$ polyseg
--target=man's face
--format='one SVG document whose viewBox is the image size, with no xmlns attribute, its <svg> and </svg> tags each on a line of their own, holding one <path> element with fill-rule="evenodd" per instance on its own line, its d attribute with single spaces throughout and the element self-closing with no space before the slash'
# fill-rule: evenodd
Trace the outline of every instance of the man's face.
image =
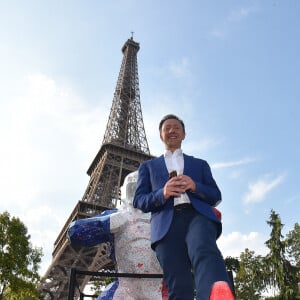
<svg viewBox="0 0 300 300">
<path fill-rule="evenodd" d="M 160 133 L 161 140 L 165 143 L 165 146 L 167 150 L 175 151 L 176 149 L 181 148 L 181 143 L 184 138 L 185 138 L 185 134 L 183 130 L 183 128 L 181 124 L 178 120 L 174 119 L 167 119 L 163 124 Z"/>
</svg>

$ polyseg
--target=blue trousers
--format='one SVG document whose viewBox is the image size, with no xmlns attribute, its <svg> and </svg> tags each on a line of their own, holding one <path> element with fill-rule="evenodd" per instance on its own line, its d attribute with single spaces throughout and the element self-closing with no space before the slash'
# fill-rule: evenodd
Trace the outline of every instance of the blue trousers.
<svg viewBox="0 0 300 300">
<path fill-rule="evenodd" d="M 168 288 L 169 300 L 194 300 L 194 286 L 196 286 L 197 300 L 208 300 L 213 283 L 217 281 L 226 281 L 230 284 L 224 261 L 216 243 L 217 226 L 222 226 L 214 222 L 199 213 L 190 206 L 189 208 L 178 209 L 174 208 L 174 217 L 170 228 L 166 236 L 156 244 L 155 251 L 164 273 L 164 279 Z"/>
</svg>

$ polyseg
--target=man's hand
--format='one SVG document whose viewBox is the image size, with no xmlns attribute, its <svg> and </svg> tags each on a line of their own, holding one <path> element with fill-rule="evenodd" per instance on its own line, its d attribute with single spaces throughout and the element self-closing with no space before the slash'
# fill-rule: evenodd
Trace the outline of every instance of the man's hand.
<svg viewBox="0 0 300 300">
<path fill-rule="evenodd" d="M 188 190 L 190 190 L 194 192 L 196 190 L 196 186 L 195 183 L 189 176 L 185 175 L 179 175 L 168 180 L 164 187 L 164 197 L 165 199 L 169 199 L 171 197 L 178 197 L 183 193 L 184 193 Z"/>
</svg>

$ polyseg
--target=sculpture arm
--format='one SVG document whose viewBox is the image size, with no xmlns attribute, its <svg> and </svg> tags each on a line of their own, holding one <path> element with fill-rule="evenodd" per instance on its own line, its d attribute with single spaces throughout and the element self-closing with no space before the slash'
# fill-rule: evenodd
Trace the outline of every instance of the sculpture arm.
<svg viewBox="0 0 300 300">
<path fill-rule="evenodd" d="M 83 246 L 88 247 L 95 246 L 104 242 L 109 241 L 110 237 L 110 220 L 111 216 L 117 212 L 117 210 L 107 210 L 100 214 L 90 218 L 82 219 L 72 222 L 68 230 L 67 235 L 70 241 L 72 246 Z"/>
</svg>

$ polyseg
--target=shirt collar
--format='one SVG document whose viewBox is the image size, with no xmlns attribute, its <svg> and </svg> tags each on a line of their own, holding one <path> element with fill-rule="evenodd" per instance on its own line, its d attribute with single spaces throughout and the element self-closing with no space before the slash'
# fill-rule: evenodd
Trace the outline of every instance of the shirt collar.
<svg viewBox="0 0 300 300">
<path fill-rule="evenodd" d="M 177 156 L 183 155 L 182 149 L 178 148 L 180 149 L 176 149 L 173 153 L 169 150 L 165 150 L 164 157 L 171 157 L 172 155 Z"/>
</svg>

